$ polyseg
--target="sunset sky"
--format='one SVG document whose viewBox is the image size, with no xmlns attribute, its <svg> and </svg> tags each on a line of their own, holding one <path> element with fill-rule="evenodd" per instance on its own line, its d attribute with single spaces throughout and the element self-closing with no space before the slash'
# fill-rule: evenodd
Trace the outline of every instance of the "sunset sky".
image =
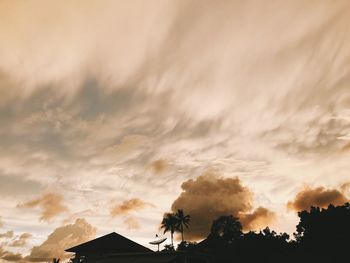
<svg viewBox="0 0 350 263">
<path fill-rule="evenodd" d="M 184 236 L 194 241 L 206 237 L 212 220 L 223 214 L 231 214 L 240 218 L 245 230 L 258 230 L 266 226 L 292 234 L 298 221 L 297 211 L 313 205 L 326 206 L 330 203 L 341 204 L 350 199 L 350 2 L 346 0 L 272 0 L 268 1 L 252 0 L 211 1 L 207 0 L 134 0 L 130 1 L 98 0 L 53 1 L 49 0 L 0 0 L 0 262 L 45 260 L 78 243 L 115 231 L 147 246 L 157 233 L 162 234 L 158 227 L 164 213 L 181 208 L 192 216 L 192 225 Z"/>
</svg>

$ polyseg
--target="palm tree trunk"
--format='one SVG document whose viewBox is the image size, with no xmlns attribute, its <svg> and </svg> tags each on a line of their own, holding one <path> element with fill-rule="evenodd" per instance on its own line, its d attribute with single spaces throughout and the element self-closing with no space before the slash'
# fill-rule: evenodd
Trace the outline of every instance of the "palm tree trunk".
<svg viewBox="0 0 350 263">
<path fill-rule="evenodd" d="M 182 242 L 184 242 L 184 231 L 182 223 L 181 226 L 181 232 L 182 238 Z"/>
<path fill-rule="evenodd" d="M 172 247 L 174 247 L 173 244 L 173 232 L 171 232 L 171 241 Z"/>
</svg>

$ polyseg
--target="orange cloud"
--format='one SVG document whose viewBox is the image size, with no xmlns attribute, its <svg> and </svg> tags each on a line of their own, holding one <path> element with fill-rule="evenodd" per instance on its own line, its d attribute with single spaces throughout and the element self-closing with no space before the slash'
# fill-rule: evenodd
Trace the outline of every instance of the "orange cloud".
<svg viewBox="0 0 350 263">
<path fill-rule="evenodd" d="M 110 213 L 112 217 L 120 216 L 124 216 L 124 218 L 123 222 L 127 227 L 129 229 L 139 229 L 140 227 L 139 223 L 136 218 L 130 215 L 131 212 L 140 210 L 145 208 L 148 206 L 153 206 L 152 204 L 148 203 L 145 202 L 138 198 L 131 198 L 133 199 L 126 200 L 121 203 L 118 203 L 112 206 L 110 210 Z"/>
<path fill-rule="evenodd" d="M 150 166 L 153 171 L 157 174 L 161 174 L 162 173 L 168 168 L 168 164 L 167 161 L 166 161 L 162 159 L 157 159 L 159 160 L 156 160 L 152 162 L 151 162 Z"/>
<path fill-rule="evenodd" d="M 96 236 L 96 228 L 89 224 L 85 219 L 79 218 L 72 224 L 67 225 L 56 228 L 40 246 L 33 247 L 30 254 L 26 259 L 33 262 L 48 261 L 55 257 L 58 258 L 65 259 L 71 256 L 64 251 L 64 250 L 68 248 L 79 244 L 88 241 Z"/>
<path fill-rule="evenodd" d="M 13 238 L 14 236 L 14 231 L 8 231 L 4 233 L 0 233 L 0 238 Z"/>
<path fill-rule="evenodd" d="M 15 247 L 22 247 L 26 245 L 28 239 L 32 237 L 33 236 L 29 233 L 24 233 L 20 235 L 18 239 L 14 240 L 10 245 L 10 246 Z"/>
<path fill-rule="evenodd" d="M 123 222 L 127 227 L 130 230 L 136 230 L 140 228 L 139 222 L 134 218 L 132 217 L 126 217 Z"/>
<path fill-rule="evenodd" d="M 126 200 L 121 203 L 116 204 L 111 207 L 110 213 L 112 216 L 113 217 L 122 215 L 126 215 L 133 211 L 139 210 L 143 209 L 148 206 L 153 206 L 137 198 L 133 198 L 133 199 Z"/>
<path fill-rule="evenodd" d="M 38 198 L 22 204 L 19 204 L 18 207 L 23 208 L 33 208 L 37 207 L 41 208 L 42 212 L 41 213 L 40 220 L 45 221 L 49 221 L 53 218 L 62 213 L 66 211 L 68 211 L 68 209 L 63 203 L 64 200 L 62 195 L 57 194 L 53 193 L 48 193 Z"/>
<path fill-rule="evenodd" d="M 350 151 L 350 142 L 349 142 L 345 144 L 341 149 L 342 152 L 346 152 Z"/>
<path fill-rule="evenodd" d="M 185 233 L 186 238 L 192 240 L 198 240 L 206 237 L 209 233 L 213 220 L 223 215 L 231 215 L 244 219 L 245 229 L 256 228 L 262 223 L 270 222 L 273 217 L 271 212 L 264 208 L 258 208 L 253 214 L 249 214 L 253 207 L 253 196 L 251 192 L 248 188 L 243 186 L 238 178 L 222 178 L 214 174 L 208 172 L 193 180 L 188 180 L 182 184 L 183 191 L 177 199 L 173 203 L 171 208 L 174 212 L 178 209 L 182 209 L 191 216 L 190 228 Z"/>
<path fill-rule="evenodd" d="M 330 204 L 337 205 L 341 205 L 347 202 L 348 200 L 344 194 L 340 191 L 336 189 L 327 189 L 322 187 L 313 188 L 307 187 L 298 193 L 293 201 L 289 201 L 287 205 L 288 209 L 291 210 L 300 211 L 305 210 L 309 210 L 311 206 L 315 206 L 323 208 L 327 207 Z"/>
<path fill-rule="evenodd" d="M 243 214 L 239 216 L 241 222 L 244 230 L 257 230 L 266 227 L 276 219 L 276 214 L 273 212 L 263 207 L 259 207 L 256 209 L 251 213 Z"/>
<path fill-rule="evenodd" d="M 4 250 L 4 248 L 0 247 L 0 259 L 3 260 L 8 261 L 12 261 L 16 262 L 17 261 L 21 261 L 23 260 L 23 256 L 19 253 L 14 253 L 10 251 Z"/>
</svg>

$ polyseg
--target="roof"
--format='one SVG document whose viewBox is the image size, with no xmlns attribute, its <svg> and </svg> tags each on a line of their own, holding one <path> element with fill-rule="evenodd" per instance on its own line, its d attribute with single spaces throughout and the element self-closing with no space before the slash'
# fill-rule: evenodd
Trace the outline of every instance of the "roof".
<svg viewBox="0 0 350 263">
<path fill-rule="evenodd" d="M 125 255 L 127 256 L 120 255 L 122 256 L 108 258 L 96 261 L 95 263 L 116 263 L 114 262 L 123 263 L 171 263 L 176 261 L 177 263 L 178 256 L 174 254 L 171 255 L 163 253 L 154 253 L 146 255 L 142 254 L 138 255 Z"/>
<path fill-rule="evenodd" d="M 187 262 L 189 263 L 194 262 L 199 263 L 208 262 L 208 258 L 207 255 L 201 254 L 196 254 L 185 252 L 181 252 L 175 251 L 173 252 L 163 252 L 131 254 L 125 255 L 121 254 L 117 255 L 111 255 L 107 257 L 103 257 L 95 259 L 89 260 L 90 263 L 117 263 L 115 262 L 122 263 L 177 263 L 182 262 L 180 263 Z"/>
<path fill-rule="evenodd" d="M 76 246 L 68 249 L 67 248 L 66 252 L 72 252 L 84 255 L 94 254 L 113 253 L 142 253 L 153 252 L 153 251 L 125 237 L 114 232 L 106 235 Z"/>
</svg>

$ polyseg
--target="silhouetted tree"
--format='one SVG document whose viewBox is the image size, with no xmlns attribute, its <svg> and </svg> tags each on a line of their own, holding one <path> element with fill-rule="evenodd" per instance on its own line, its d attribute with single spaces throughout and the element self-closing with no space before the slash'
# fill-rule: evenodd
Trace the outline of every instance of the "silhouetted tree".
<svg viewBox="0 0 350 263">
<path fill-rule="evenodd" d="M 197 244 L 196 242 L 188 242 L 184 241 L 180 243 L 177 248 L 178 251 L 191 251 L 195 249 Z"/>
<path fill-rule="evenodd" d="M 166 252 L 175 251 L 174 246 L 170 244 L 166 244 L 165 246 L 164 244 L 164 250 L 163 248 L 162 252 Z"/>
<path fill-rule="evenodd" d="M 310 211 L 302 211 L 298 213 L 300 220 L 296 228 L 295 236 L 300 252 L 301 253 L 308 256 L 309 258 L 317 256 L 320 258 L 326 258 L 330 259 L 335 257 L 340 258 L 346 255 L 345 253 L 350 243 L 350 203 L 345 204 L 337 207 L 330 205 L 325 209 L 321 209 L 317 207 L 311 207 Z"/>
<path fill-rule="evenodd" d="M 213 222 L 210 232 L 210 236 L 215 237 L 219 237 L 226 241 L 230 243 L 231 242 L 236 239 L 237 239 L 242 236 L 242 226 L 238 219 L 239 218 L 236 218 L 231 215 L 227 216 L 221 216 L 215 220 Z"/>
<path fill-rule="evenodd" d="M 178 230 L 178 221 L 175 215 L 175 214 L 170 213 L 166 213 L 163 218 L 163 219 L 161 223 L 161 228 L 163 228 L 165 233 L 170 231 L 171 237 L 171 244 L 173 248 L 173 236 L 176 230 L 177 232 Z"/>
<path fill-rule="evenodd" d="M 182 241 L 183 243 L 184 241 L 184 225 L 187 229 L 188 228 L 190 220 L 190 215 L 185 215 L 184 211 L 182 209 L 178 209 L 175 215 L 175 216 L 177 220 L 177 227 L 181 233 Z"/>
</svg>

